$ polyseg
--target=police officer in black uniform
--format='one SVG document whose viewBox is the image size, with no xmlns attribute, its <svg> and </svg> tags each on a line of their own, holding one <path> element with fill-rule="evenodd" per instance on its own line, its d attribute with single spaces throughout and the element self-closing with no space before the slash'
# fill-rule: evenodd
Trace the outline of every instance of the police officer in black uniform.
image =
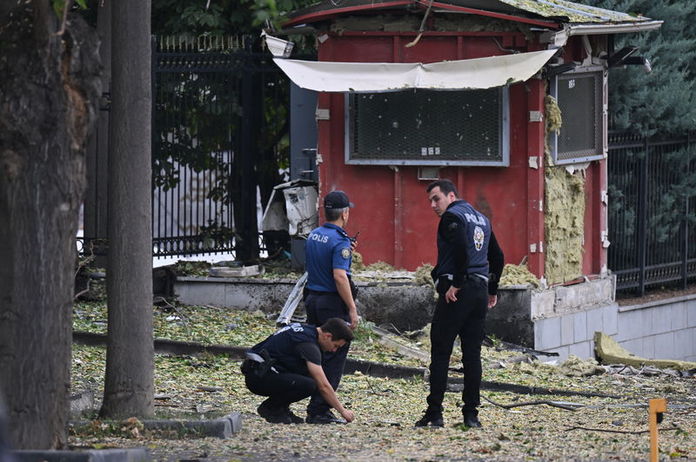
<svg viewBox="0 0 696 462">
<path fill-rule="evenodd" d="M 307 314 L 307 323 L 320 326 L 329 318 L 338 317 L 349 323 L 353 330 L 358 326 L 358 317 L 354 294 L 354 286 L 350 278 L 350 271 L 352 260 L 352 252 L 357 244 L 348 235 L 344 229 L 349 220 L 350 208 L 354 206 L 343 191 L 334 191 L 327 194 L 324 199 L 324 208 L 326 223 L 310 232 L 305 246 L 307 279 L 304 294 L 304 301 Z M 334 353 L 324 354 L 322 365 L 327 378 L 335 391 L 339 386 L 350 344 L 346 344 Z M 307 423 L 321 424 L 336 423 L 345 423 L 330 411 L 331 407 L 320 393 L 314 393 L 307 408 Z"/>
<path fill-rule="evenodd" d="M 447 381 L 449 363 L 454 341 L 458 335 L 461 342 L 464 376 L 463 405 L 462 411 L 464 424 L 470 427 L 480 427 L 477 408 L 480 404 L 480 388 L 482 372 L 480 353 L 484 334 L 484 325 L 487 308 L 493 308 L 497 302 L 497 288 L 504 264 L 504 256 L 493 233 L 489 219 L 475 209 L 467 202 L 458 198 L 457 190 L 450 180 L 443 179 L 432 182 L 426 189 L 431 206 L 440 219 L 437 235 L 438 261 L 432 273 L 439 296 L 431 326 L 430 393 L 427 398 L 428 406 L 423 417 L 416 422 L 416 426 L 443 426 L 442 407 Z"/>
<path fill-rule="evenodd" d="M 331 318 L 319 327 L 297 323 L 286 326 L 253 347 L 247 353 L 247 359 L 241 364 L 247 388 L 253 393 L 269 397 L 256 409 L 260 416 L 272 423 L 302 423 L 303 419 L 291 412 L 288 405 L 317 393 L 321 394 L 328 405 L 337 410 L 348 423 L 354 419 L 353 412 L 344 408 L 339 401 L 322 368 L 322 351 L 329 353 L 334 352 L 353 339 L 352 331 L 343 319 Z"/>
</svg>

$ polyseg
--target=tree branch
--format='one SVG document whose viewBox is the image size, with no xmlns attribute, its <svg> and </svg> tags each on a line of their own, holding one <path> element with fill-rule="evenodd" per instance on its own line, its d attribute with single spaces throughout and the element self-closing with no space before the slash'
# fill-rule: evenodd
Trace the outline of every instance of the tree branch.
<svg viewBox="0 0 696 462">
<path fill-rule="evenodd" d="M 572 411 L 576 411 L 580 407 L 584 407 L 584 405 L 578 404 L 570 404 L 547 400 L 541 400 L 526 402 L 511 404 L 501 404 L 494 401 L 487 397 L 482 395 L 485 400 L 499 407 L 506 409 L 511 409 L 515 407 L 538 405 L 546 405 L 559 408 L 566 410 Z"/>
</svg>

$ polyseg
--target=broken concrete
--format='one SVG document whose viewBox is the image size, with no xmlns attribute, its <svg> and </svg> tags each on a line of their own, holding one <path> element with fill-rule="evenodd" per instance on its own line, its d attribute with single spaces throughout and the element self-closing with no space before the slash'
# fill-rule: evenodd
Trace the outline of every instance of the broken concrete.
<svg viewBox="0 0 696 462">
<path fill-rule="evenodd" d="M 87 390 L 71 395 L 70 400 L 70 414 L 73 419 L 79 418 L 84 413 L 95 411 L 95 396 L 94 392 L 90 390 Z"/>
<path fill-rule="evenodd" d="M 219 418 L 208 420 L 180 420 L 174 419 L 152 420 L 147 420 L 137 421 L 138 425 L 142 424 L 142 429 L 159 432 L 166 432 L 181 435 L 201 437 L 210 437 L 226 439 L 241 431 L 242 427 L 242 418 L 239 412 L 234 412 Z M 93 424 L 90 422 L 83 421 L 71 423 L 73 427 L 78 433 L 83 427 L 88 428 Z M 78 459 L 70 458 L 64 460 L 97 461 L 103 460 L 98 458 L 85 459 L 83 455 Z M 119 460 L 135 461 L 140 459 L 125 459 L 108 459 L 111 460 Z M 48 460 L 63 460 L 58 458 Z M 44 459 L 30 459 L 33 460 L 46 460 Z"/>
<path fill-rule="evenodd" d="M 681 361 L 666 359 L 650 359 L 639 357 L 629 352 L 618 344 L 614 339 L 601 332 L 596 332 L 594 340 L 595 342 L 595 350 L 597 357 L 601 359 L 604 364 L 620 364 L 641 367 L 646 365 L 656 367 L 662 369 L 674 369 L 683 371 L 696 370 L 696 362 Z"/>
<path fill-rule="evenodd" d="M 242 425 L 241 415 L 236 412 L 220 418 L 212 420 L 146 420 L 142 421 L 144 428 L 151 431 L 165 431 L 174 432 L 178 434 L 193 435 L 201 437 L 211 437 L 223 439 L 230 438 L 232 435 L 241 431 Z"/>
<path fill-rule="evenodd" d="M 136 462 L 151 461 L 152 458 L 146 448 L 135 448 L 131 449 L 114 449 L 73 451 L 65 450 L 18 450 L 10 451 L 10 457 L 17 462 Z"/>
</svg>

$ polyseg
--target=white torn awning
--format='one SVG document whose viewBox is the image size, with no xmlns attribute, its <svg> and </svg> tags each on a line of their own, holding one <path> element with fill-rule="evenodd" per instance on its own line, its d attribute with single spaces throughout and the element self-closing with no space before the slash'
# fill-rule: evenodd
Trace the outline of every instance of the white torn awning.
<svg viewBox="0 0 696 462">
<path fill-rule="evenodd" d="M 323 92 L 373 92 L 396 91 L 415 88 L 443 90 L 484 89 L 525 81 L 537 73 L 558 50 L 551 49 L 541 51 L 473 59 L 439 62 L 426 64 L 416 63 L 317 62 L 277 58 L 273 60 L 293 82 L 302 88 Z"/>
</svg>

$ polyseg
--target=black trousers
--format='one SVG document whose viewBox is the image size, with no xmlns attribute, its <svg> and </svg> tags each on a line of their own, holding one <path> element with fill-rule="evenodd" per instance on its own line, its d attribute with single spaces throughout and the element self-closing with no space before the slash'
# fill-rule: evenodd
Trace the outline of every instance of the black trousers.
<svg viewBox="0 0 696 462">
<path fill-rule="evenodd" d="M 482 371 L 480 354 L 482 342 L 484 338 L 484 328 L 488 297 L 487 282 L 474 276 L 465 280 L 457 294 L 457 302 L 446 303 L 444 292 L 440 294 L 432 320 L 431 336 L 430 393 L 427 399 L 429 412 L 442 412 L 442 404 L 447 383 L 448 369 L 455 339 L 459 335 L 461 343 L 463 371 L 464 369 L 463 411 L 475 411 L 480 404 L 480 390 Z"/>
<path fill-rule="evenodd" d="M 312 395 L 316 391 L 317 387 L 315 381 L 310 377 L 293 373 L 277 373 L 270 370 L 261 376 L 258 376 L 254 370 L 245 371 L 245 383 L 247 387 L 252 393 L 263 396 L 268 396 L 271 407 L 280 408 L 287 408 L 291 403 L 299 401 Z"/>
<path fill-rule="evenodd" d="M 335 317 L 350 321 L 346 306 L 338 293 L 324 293 L 308 292 L 304 300 L 307 314 L 307 323 L 320 327 L 327 320 Z M 342 377 L 350 343 L 348 343 L 333 353 L 324 352 L 322 358 L 322 367 L 326 376 L 334 391 L 338 389 Z M 331 407 L 317 391 L 312 396 L 307 408 L 307 415 L 317 415 L 328 411 Z"/>
</svg>

